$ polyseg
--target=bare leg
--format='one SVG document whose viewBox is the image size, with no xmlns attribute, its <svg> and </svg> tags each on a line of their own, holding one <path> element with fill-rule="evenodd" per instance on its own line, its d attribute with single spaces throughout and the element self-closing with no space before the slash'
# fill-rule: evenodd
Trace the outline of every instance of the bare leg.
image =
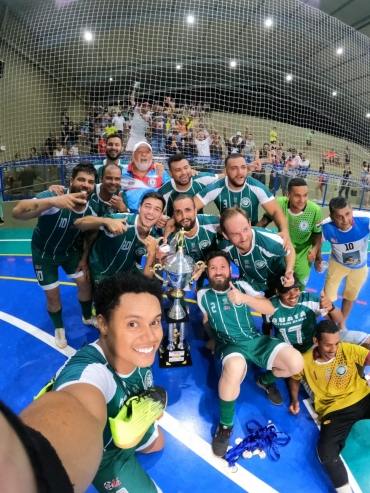
<svg viewBox="0 0 370 493">
<path fill-rule="evenodd" d="M 298 351 L 291 346 L 286 346 L 279 351 L 274 359 L 273 363 L 272 372 L 276 377 L 280 377 L 285 378 L 300 373 L 303 368 L 304 364 L 302 356 Z"/>
<path fill-rule="evenodd" d="M 341 310 L 343 315 L 343 319 L 342 323 L 339 324 L 340 329 L 342 330 L 346 330 L 346 321 L 352 309 L 354 301 L 348 300 L 344 298 L 343 298 Z"/>
<path fill-rule="evenodd" d="M 246 363 L 244 358 L 240 355 L 241 356 L 235 356 L 228 358 L 223 366 L 222 374 L 218 386 L 219 396 L 222 400 L 227 401 L 231 401 L 236 400 L 239 395 L 240 391 L 240 385 L 243 379 L 246 372 Z"/>
<path fill-rule="evenodd" d="M 58 287 L 48 290 L 44 291 L 47 299 L 47 310 L 50 312 L 58 312 L 62 307 L 60 297 L 60 290 L 59 285 Z"/>
<path fill-rule="evenodd" d="M 165 438 L 161 428 L 158 428 L 158 437 L 145 449 L 138 451 L 143 454 L 147 454 L 159 451 L 163 449 L 164 447 L 165 442 Z"/>
</svg>

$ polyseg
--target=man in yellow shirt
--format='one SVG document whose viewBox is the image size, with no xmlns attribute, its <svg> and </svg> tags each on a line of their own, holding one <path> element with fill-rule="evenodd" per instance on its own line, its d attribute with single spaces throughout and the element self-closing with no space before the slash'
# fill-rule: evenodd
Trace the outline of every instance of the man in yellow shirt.
<svg viewBox="0 0 370 493">
<path fill-rule="evenodd" d="M 112 123 L 113 122 L 109 121 L 108 126 L 104 129 L 107 136 L 117 133 L 117 129 L 116 128 Z"/>
<path fill-rule="evenodd" d="M 340 341 L 339 327 L 330 320 L 324 320 L 318 323 L 313 340 L 315 347 L 303 355 L 304 365 L 302 372 L 292 377 L 289 382 L 291 401 L 289 411 L 296 416 L 299 412 L 298 392 L 301 378 L 305 378 L 314 395 L 314 406 L 321 422 L 321 428 L 317 450 L 320 462 L 324 465 L 333 485 L 338 493 L 353 493 L 348 481 L 348 475 L 340 455 L 353 425 L 363 419 L 370 419 L 370 389 L 367 385 L 366 381 L 359 376 L 356 365 L 370 365 L 370 352 L 363 347 Z"/>
<path fill-rule="evenodd" d="M 276 127 L 272 127 L 274 128 L 270 131 L 270 143 L 274 145 L 276 144 L 278 135 L 276 129 Z"/>
</svg>

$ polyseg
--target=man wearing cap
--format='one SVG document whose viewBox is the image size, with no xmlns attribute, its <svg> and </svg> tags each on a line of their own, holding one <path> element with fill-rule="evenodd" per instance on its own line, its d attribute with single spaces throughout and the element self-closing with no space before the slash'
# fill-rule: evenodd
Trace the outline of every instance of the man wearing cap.
<svg viewBox="0 0 370 493">
<path fill-rule="evenodd" d="M 148 114 L 147 115 L 149 103 L 144 103 L 140 106 L 136 104 L 135 99 L 135 87 L 131 94 L 130 100 L 131 104 L 134 108 L 134 115 L 131 124 L 130 134 L 128 142 L 126 147 L 126 151 L 133 151 L 136 144 L 140 142 L 146 142 L 146 131 L 149 125 L 150 118 Z"/>
<path fill-rule="evenodd" d="M 166 170 L 161 174 L 160 166 L 163 170 L 163 165 L 153 163 L 152 147 L 145 141 L 140 141 L 135 144 L 133 148 L 132 162 L 128 166 L 123 169 L 122 174 L 121 187 L 126 193 L 130 211 L 137 213 L 142 198 L 147 192 L 156 191 L 165 183 L 171 179 Z"/>
</svg>

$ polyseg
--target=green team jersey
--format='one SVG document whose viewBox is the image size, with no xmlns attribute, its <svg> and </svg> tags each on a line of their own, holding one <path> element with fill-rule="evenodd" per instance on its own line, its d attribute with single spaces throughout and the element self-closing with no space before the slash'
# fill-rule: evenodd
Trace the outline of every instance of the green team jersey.
<svg viewBox="0 0 370 493">
<path fill-rule="evenodd" d="M 197 296 L 198 305 L 201 311 L 208 316 L 208 320 L 217 342 L 222 343 L 238 342 L 257 338 L 262 336 L 255 327 L 254 322 L 249 307 L 245 304 L 240 304 L 236 305 L 230 302 L 227 295 L 229 290 L 222 292 L 216 291 L 207 286 L 198 291 Z M 244 293 L 254 297 L 259 294 L 246 281 L 239 280 L 232 281 L 235 287 Z"/>
<path fill-rule="evenodd" d="M 93 280 L 100 280 L 114 275 L 119 272 L 128 271 L 134 268 L 141 270 L 141 259 L 147 252 L 145 247 L 138 234 L 137 228 L 138 214 L 117 213 L 108 216 L 113 219 L 119 219 L 126 218 L 127 231 L 121 235 L 115 236 L 103 229 L 93 247 L 89 257 L 89 264 L 92 277 Z M 149 234 L 157 238 L 159 237 L 155 229 L 152 229 Z"/>
<path fill-rule="evenodd" d="M 322 233 L 322 209 L 315 203 L 309 200 L 304 210 L 298 214 L 293 214 L 289 208 L 289 199 L 286 197 L 278 197 L 276 200 L 286 216 L 288 225 L 290 238 L 295 249 L 297 257 L 307 256 L 308 250 L 312 248 L 312 233 Z"/>
<path fill-rule="evenodd" d="M 283 248 L 283 240 L 276 234 L 264 229 L 258 228 L 252 228 L 252 234 L 253 236 L 251 250 L 245 254 L 241 254 L 238 249 L 227 240 L 223 240 L 220 244 L 219 249 L 228 253 L 235 264 L 239 269 L 239 275 L 243 278 L 257 291 L 265 291 L 270 288 L 275 281 L 276 276 L 284 275 L 286 269 L 284 257 L 288 254 Z"/>
<path fill-rule="evenodd" d="M 251 220 L 252 226 L 258 222 L 258 208 L 260 204 L 262 205 L 275 199 L 266 186 L 254 179 L 248 176 L 241 191 L 235 192 L 228 187 L 228 178 L 226 177 L 220 179 L 209 185 L 199 192 L 197 196 L 204 205 L 214 201 L 218 208 L 221 214 L 225 210 L 236 205 L 247 212 Z"/>
<path fill-rule="evenodd" d="M 54 259 L 59 256 L 67 256 L 73 253 L 77 250 L 82 250 L 84 234 L 81 230 L 74 227 L 74 223 L 77 219 L 91 215 L 96 216 L 100 213 L 96 203 L 89 201 L 84 210 L 80 212 L 66 209 L 61 209 L 54 207 L 43 212 L 38 219 L 37 224 L 33 232 L 31 244 L 32 250 L 37 250 L 42 257 L 46 256 L 50 256 Z M 36 196 L 35 200 L 56 196 L 55 192 L 45 191 Z M 68 194 L 70 189 L 65 189 L 63 193 Z"/>
<path fill-rule="evenodd" d="M 158 189 L 158 193 L 160 193 L 164 198 L 166 202 L 166 208 L 168 217 L 169 215 L 171 218 L 174 212 L 173 203 L 176 197 L 181 194 L 185 194 L 189 195 L 193 197 L 204 188 L 218 179 L 217 175 L 203 172 L 191 178 L 190 184 L 188 190 L 181 190 L 181 191 L 176 188 L 176 182 L 172 179 L 167 182 Z M 202 210 L 199 210 L 198 213 L 202 215 Z"/>
<path fill-rule="evenodd" d="M 100 194 L 101 183 L 95 185 L 94 192 L 89 200 L 97 205 L 95 206 L 99 211 L 98 216 L 102 217 L 111 215 L 112 214 L 119 213 L 119 211 L 111 206 L 101 199 Z M 119 186 L 114 195 L 118 195 L 122 191 L 122 200 L 128 209 L 128 203 L 126 193 L 124 190 L 123 192 Z"/>
<path fill-rule="evenodd" d="M 262 315 L 265 321 L 273 324 L 277 332 L 276 337 L 292 345 L 302 353 L 308 351 L 313 345 L 313 337 L 316 326 L 316 317 L 325 315 L 327 311 L 320 309 L 320 297 L 304 291 L 301 292 L 296 307 L 290 307 L 283 305 L 276 295 L 270 298 L 275 310 L 273 315 Z"/>
<path fill-rule="evenodd" d="M 194 236 L 190 237 L 185 236 L 184 251 L 186 254 L 193 258 L 195 262 L 202 260 L 204 261 L 209 252 L 213 251 L 218 249 L 217 235 L 217 228 L 219 225 L 219 220 L 216 216 L 210 215 L 198 214 L 196 217 L 196 223 L 198 230 Z M 168 244 L 174 238 L 175 233 L 172 233 L 168 238 Z"/>
<path fill-rule="evenodd" d="M 104 396 L 107 407 L 107 420 L 103 435 L 104 450 L 103 461 L 111 454 L 123 450 L 116 447 L 113 441 L 108 418 L 115 418 L 126 400 L 133 395 L 137 394 L 153 386 L 153 375 L 150 367 L 142 368 L 137 367 L 132 373 L 126 376 L 120 375 L 114 371 L 107 361 L 101 347 L 97 343 L 92 343 L 77 351 L 64 365 L 56 374 L 56 380 L 53 386 L 53 390 L 58 391 L 70 385 L 82 383 L 92 385 L 100 390 Z M 133 455 L 134 449 L 127 449 L 128 457 Z"/>
</svg>

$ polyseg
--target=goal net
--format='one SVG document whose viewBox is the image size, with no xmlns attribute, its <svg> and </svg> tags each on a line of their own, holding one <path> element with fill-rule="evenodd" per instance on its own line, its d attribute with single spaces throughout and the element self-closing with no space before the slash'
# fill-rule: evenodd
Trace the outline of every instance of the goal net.
<svg viewBox="0 0 370 493">
<path fill-rule="evenodd" d="M 104 157 L 103 135 L 111 122 L 122 134 L 126 148 L 133 116 L 133 103 L 152 117 L 145 134 L 158 160 L 164 160 L 179 147 L 199 169 L 219 169 L 229 152 L 242 151 L 248 161 L 264 156 L 272 165 L 296 154 L 305 164 L 299 174 L 306 177 L 319 199 L 324 188 L 329 199 L 343 183 L 343 172 L 348 164 L 354 206 L 363 203 L 370 180 L 370 172 L 363 163 L 370 162 L 368 153 L 370 116 L 369 94 L 370 40 L 339 21 L 297 0 L 210 0 L 204 1 L 138 0 L 0 0 L 0 99 L 0 158 L 6 199 L 39 192 L 50 182 L 64 180 L 66 163 L 75 163 L 82 157 L 97 161 Z M 29 183 L 19 181 L 19 172 L 29 164 L 33 164 L 36 175 Z M 264 179 L 267 185 L 279 186 L 277 193 L 282 193 L 282 185 L 267 166 Z M 131 161 L 128 151 L 121 156 L 124 162 Z"/>
</svg>

